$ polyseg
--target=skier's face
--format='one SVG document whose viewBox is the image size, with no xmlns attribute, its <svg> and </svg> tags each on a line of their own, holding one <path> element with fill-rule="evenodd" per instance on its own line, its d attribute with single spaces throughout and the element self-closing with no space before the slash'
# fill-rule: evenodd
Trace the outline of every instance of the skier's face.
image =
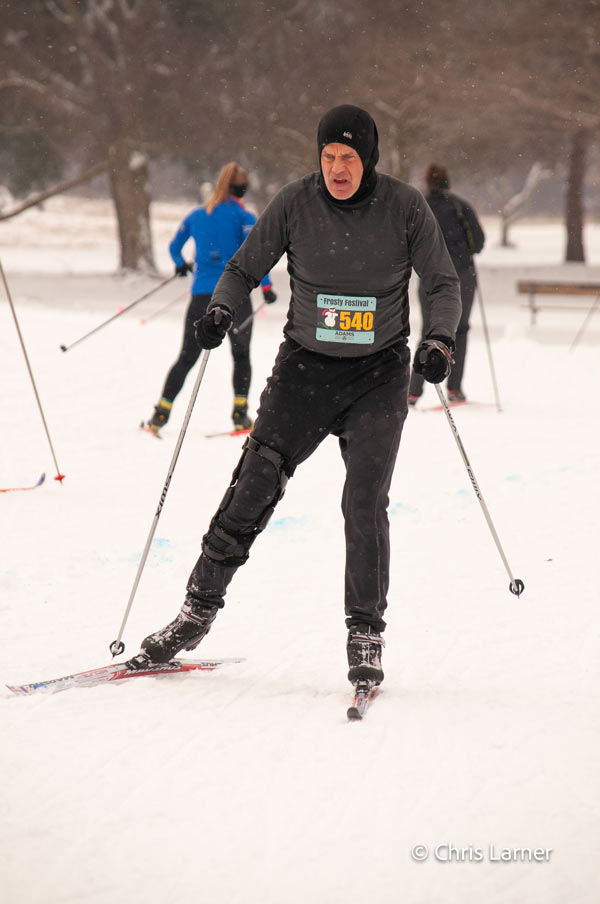
<svg viewBox="0 0 600 904">
<path fill-rule="evenodd" d="M 345 200 L 351 198 L 359 188 L 363 173 L 363 164 L 358 154 L 350 146 L 340 143 L 330 143 L 325 146 L 321 153 L 321 167 L 327 190 L 336 200 Z"/>
</svg>

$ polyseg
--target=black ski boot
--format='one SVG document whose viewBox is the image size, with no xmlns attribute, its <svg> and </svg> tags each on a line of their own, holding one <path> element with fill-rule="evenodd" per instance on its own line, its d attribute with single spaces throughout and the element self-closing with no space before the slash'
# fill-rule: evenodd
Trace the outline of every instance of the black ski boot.
<svg viewBox="0 0 600 904">
<path fill-rule="evenodd" d="M 174 620 L 166 626 L 145 638 L 141 645 L 141 650 L 150 661 L 158 663 L 171 661 L 182 650 L 191 650 L 195 648 L 209 631 L 219 609 L 215 606 L 203 606 L 197 603 L 192 603 L 186 600 L 182 606 L 180 612 Z"/>
<path fill-rule="evenodd" d="M 151 418 L 144 426 L 153 432 L 153 433 L 158 434 L 160 429 L 168 422 L 172 408 L 173 402 L 161 397 L 159 402 L 155 407 L 153 416 Z"/>
<path fill-rule="evenodd" d="M 384 675 L 381 663 L 381 652 L 385 643 L 379 632 L 368 625 L 360 624 L 352 626 L 349 630 L 347 644 L 347 652 L 349 668 L 348 679 L 353 684 L 364 681 L 377 686 L 383 681 Z"/>
<path fill-rule="evenodd" d="M 247 430 L 252 428 L 253 422 L 248 415 L 247 397 L 235 396 L 234 399 L 234 406 L 232 414 L 232 418 L 235 430 Z"/>
</svg>

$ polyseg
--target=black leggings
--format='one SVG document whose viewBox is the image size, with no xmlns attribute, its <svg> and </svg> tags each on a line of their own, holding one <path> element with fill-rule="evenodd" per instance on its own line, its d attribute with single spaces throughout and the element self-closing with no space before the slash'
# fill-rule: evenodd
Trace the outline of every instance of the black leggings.
<svg viewBox="0 0 600 904">
<path fill-rule="evenodd" d="M 407 409 L 410 352 L 405 343 L 362 358 L 336 358 L 309 352 L 288 339 L 282 344 L 271 376 L 263 392 L 252 438 L 281 457 L 285 476 L 291 477 L 296 467 L 307 459 L 330 433 L 337 437 L 347 474 L 342 499 L 346 541 L 345 610 L 347 625 L 366 624 L 383 631 L 389 579 L 390 542 L 387 511 L 389 490 Z M 269 506 L 278 502 L 282 488 L 277 468 L 260 456 L 245 451 L 232 487 L 227 493 L 204 541 L 212 546 L 224 537 L 238 538 L 246 554 L 257 533 L 263 529 Z M 199 604 L 223 606 L 226 589 L 239 565 L 238 561 L 220 563 L 212 556 L 202 553 L 188 581 L 188 598 Z"/>
<path fill-rule="evenodd" d="M 163 388 L 162 397 L 170 401 L 174 400 L 181 390 L 188 373 L 197 362 L 201 351 L 195 339 L 194 323 L 205 314 L 212 296 L 207 294 L 192 295 L 186 314 L 182 345 L 178 358 L 169 371 Z M 252 320 L 243 331 L 236 335 L 231 328 L 228 334 L 231 345 L 233 360 L 233 383 L 234 395 L 247 397 L 251 379 L 250 346 L 252 330 Z M 234 321 L 234 326 L 241 324 L 248 317 L 252 315 L 252 307 L 249 297 L 240 308 Z"/>
</svg>

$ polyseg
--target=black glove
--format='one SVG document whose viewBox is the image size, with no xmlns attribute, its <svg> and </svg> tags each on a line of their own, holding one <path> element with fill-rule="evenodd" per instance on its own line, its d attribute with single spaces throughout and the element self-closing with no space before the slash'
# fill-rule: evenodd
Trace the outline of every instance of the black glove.
<svg viewBox="0 0 600 904">
<path fill-rule="evenodd" d="M 232 325 L 233 319 L 231 312 L 226 308 L 216 306 L 209 311 L 199 320 L 194 323 L 196 340 L 199 346 L 204 349 L 212 349 L 218 347 L 222 342 L 226 334 Z"/>
<path fill-rule="evenodd" d="M 263 288 L 263 293 L 264 299 L 267 304 L 271 304 L 275 302 L 277 298 L 276 293 L 272 289 L 268 288 Z"/>
<path fill-rule="evenodd" d="M 189 263 L 184 261 L 184 263 L 175 267 L 175 275 L 181 277 L 185 277 L 188 272 L 193 272 L 193 265 Z"/>
<path fill-rule="evenodd" d="M 450 373 L 453 361 L 451 353 L 454 349 L 454 342 L 446 336 L 431 336 L 423 341 L 416 350 L 413 365 L 414 372 L 423 376 L 426 381 L 436 384 L 442 382 Z"/>
</svg>

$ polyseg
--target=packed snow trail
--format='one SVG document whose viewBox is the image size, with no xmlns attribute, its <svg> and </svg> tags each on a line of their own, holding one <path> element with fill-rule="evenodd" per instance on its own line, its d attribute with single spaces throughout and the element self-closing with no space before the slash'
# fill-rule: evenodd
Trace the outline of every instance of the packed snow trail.
<svg viewBox="0 0 600 904">
<path fill-rule="evenodd" d="M 479 265 L 504 413 L 470 404 L 452 411 L 507 553 L 528 588 L 520 600 L 508 593 L 506 577 L 445 418 L 409 413 L 390 497 L 393 552 L 382 691 L 361 723 L 350 725 L 343 603 L 343 527 L 339 505 L 344 472 L 336 440 L 330 439 L 296 472 L 277 511 L 235 579 L 209 636 L 190 657 L 246 657 L 232 669 L 163 681 L 141 677 L 65 694 L 19 697 L 0 689 L 3 732 L 0 760 L 3 775 L 0 880 L 8 904 L 105 904 L 208 898 L 217 904 L 398 903 L 398 895 L 412 904 L 592 903 L 599 896 L 595 860 L 589 853 L 599 830 L 598 667 L 600 652 L 597 577 L 599 323 L 592 321 L 575 351 L 566 351 L 580 324 L 580 314 L 547 314 L 532 328 L 513 291 L 517 279 L 560 259 L 563 238 L 514 226 L 513 239 L 522 247 L 500 262 L 492 240 Z M 84 354 L 61 355 L 60 340 L 81 334 L 150 287 L 148 281 L 110 277 L 115 264 L 101 253 L 114 245 L 112 220 L 84 225 L 51 204 L 8 227 L 4 258 L 23 330 L 69 479 L 60 488 L 48 481 L 37 492 L 1 494 L 2 539 L 0 616 L 3 644 L 2 683 L 15 684 L 103 665 L 126 601 L 191 390 L 187 385 L 160 443 L 153 443 L 139 429 L 179 348 L 183 312 L 175 309 L 141 327 L 132 313 L 98 336 Z M 126 657 L 137 653 L 141 639 L 176 615 L 205 530 L 239 458 L 241 441 L 204 437 L 229 423 L 231 355 L 211 357 L 125 635 Z M 11 385 L 1 407 L 4 485 L 28 485 L 44 466 L 45 441 L 6 310 L 0 309 L 0 355 Z M 274 274 L 279 301 L 256 319 L 253 343 L 253 410 L 279 344 L 287 294 L 285 269 Z M 482 332 L 474 310 L 464 386 L 471 398 L 493 402 Z M 545 862 L 492 862 L 488 846 L 553 849 Z M 437 845 L 486 851 L 483 862 L 436 860 Z M 155 231 L 162 248 L 179 218 L 178 210 Z M 35 244 L 35 223 L 44 225 L 45 245 Z"/>
</svg>

